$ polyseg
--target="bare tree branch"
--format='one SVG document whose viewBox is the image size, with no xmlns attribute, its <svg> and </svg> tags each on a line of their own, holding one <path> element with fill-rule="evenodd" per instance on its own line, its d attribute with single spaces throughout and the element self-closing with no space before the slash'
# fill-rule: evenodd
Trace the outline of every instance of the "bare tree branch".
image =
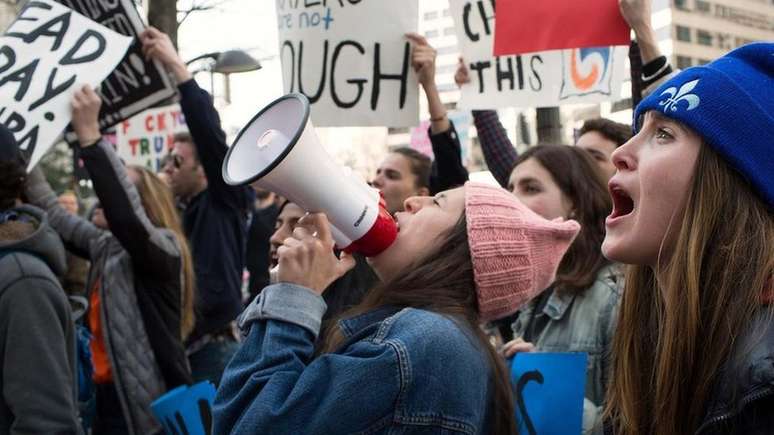
<svg viewBox="0 0 774 435">
<path fill-rule="evenodd" d="M 193 12 L 205 11 L 215 9 L 228 1 L 229 0 L 202 0 L 200 1 L 193 1 L 191 6 L 186 9 L 178 9 L 178 28 Z"/>
</svg>

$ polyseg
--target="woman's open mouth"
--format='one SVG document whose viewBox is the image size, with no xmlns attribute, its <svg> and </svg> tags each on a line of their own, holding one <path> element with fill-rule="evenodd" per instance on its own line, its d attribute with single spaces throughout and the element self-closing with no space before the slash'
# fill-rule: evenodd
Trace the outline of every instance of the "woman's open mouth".
<svg viewBox="0 0 774 435">
<path fill-rule="evenodd" d="M 635 209 L 634 202 L 628 193 L 618 185 L 611 183 L 609 189 L 613 204 L 613 209 L 611 214 L 607 217 L 606 222 L 608 225 L 633 213 Z"/>
</svg>

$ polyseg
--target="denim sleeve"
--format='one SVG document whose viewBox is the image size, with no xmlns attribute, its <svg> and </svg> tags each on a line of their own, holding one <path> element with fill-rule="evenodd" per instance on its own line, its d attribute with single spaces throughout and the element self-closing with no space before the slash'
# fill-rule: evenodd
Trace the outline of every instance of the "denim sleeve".
<svg viewBox="0 0 774 435">
<path fill-rule="evenodd" d="M 313 310 L 301 303 L 303 296 L 280 309 L 277 305 L 283 297 L 275 295 L 262 302 L 267 313 L 277 308 L 271 316 L 255 316 L 248 325 L 249 331 L 242 345 L 225 370 L 214 404 L 214 434 L 247 434 L 272 432 L 276 434 L 321 433 L 348 433 L 372 429 L 388 424 L 395 404 L 407 375 L 399 363 L 399 355 L 407 355 L 399 342 L 359 340 L 336 352 L 313 357 L 315 332 L 300 323 Z M 263 291 L 278 292 L 284 289 L 295 291 L 286 285 L 269 286 Z"/>
</svg>

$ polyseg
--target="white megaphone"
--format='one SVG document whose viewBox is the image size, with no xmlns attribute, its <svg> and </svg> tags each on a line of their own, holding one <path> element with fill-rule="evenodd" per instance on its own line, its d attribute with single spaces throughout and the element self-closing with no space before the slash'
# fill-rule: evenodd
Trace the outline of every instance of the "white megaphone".
<svg viewBox="0 0 774 435">
<path fill-rule="evenodd" d="M 342 167 L 336 164 L 320 145 L 310 118 L 310 107 L 308 99 L 300 94 L 288 94 L 272 102 L 258 113 L 239 133 L 233 145 L 229 150 L 222 167 L 223 178 L 229 185 L 241 185 L 256 182 L 258 186 L 287 198 L 308 212 L 325 212 L 332 226 L 332 234 L 338 248 L 350 253 L 356 252 L 366 256 L 375 256 L 391 245 L 397 236 L 397 227 L 378 192 L 356 177 L 348 176 Z"/>
</svg>

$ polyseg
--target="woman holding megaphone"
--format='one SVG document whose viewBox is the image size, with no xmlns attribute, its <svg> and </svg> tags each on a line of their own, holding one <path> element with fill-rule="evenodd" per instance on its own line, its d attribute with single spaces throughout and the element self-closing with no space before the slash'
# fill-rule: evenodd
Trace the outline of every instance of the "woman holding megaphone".
<svg viewBox="0 0 774 435">
<path fill-rule="evenodd" d="M 340 433 L 447 429 L 470 433 L 516 433 L 508 371 L 480 328 L 479 323 L 510 314 L 553 281 L 558 263 L 580 228 L 575 221 L 549 221 L 532 212 L 517 199 L 500 188 L 469 182 L 464 187 L 443 192 L 433 197 L 411 197 L 404 202 L 405 211 L 395 213 L 399 231 L 396 241 L 369 261 L 384 284 L 369 292 L 362 303 L 343 315 L 324 341 L 323 352 L 316 356 L 314 344 L 326 306 L 321 295 L 326 287 L 355 264 L 350 256 L 335 257 L 329 222 L 324 214 L 307 215 L 279 249 L 278 283 L 268 286 L 240 317 L 239 323 L 246 339 L 224 374 L 214 405 L 214 433 Z"/>
</svg>

